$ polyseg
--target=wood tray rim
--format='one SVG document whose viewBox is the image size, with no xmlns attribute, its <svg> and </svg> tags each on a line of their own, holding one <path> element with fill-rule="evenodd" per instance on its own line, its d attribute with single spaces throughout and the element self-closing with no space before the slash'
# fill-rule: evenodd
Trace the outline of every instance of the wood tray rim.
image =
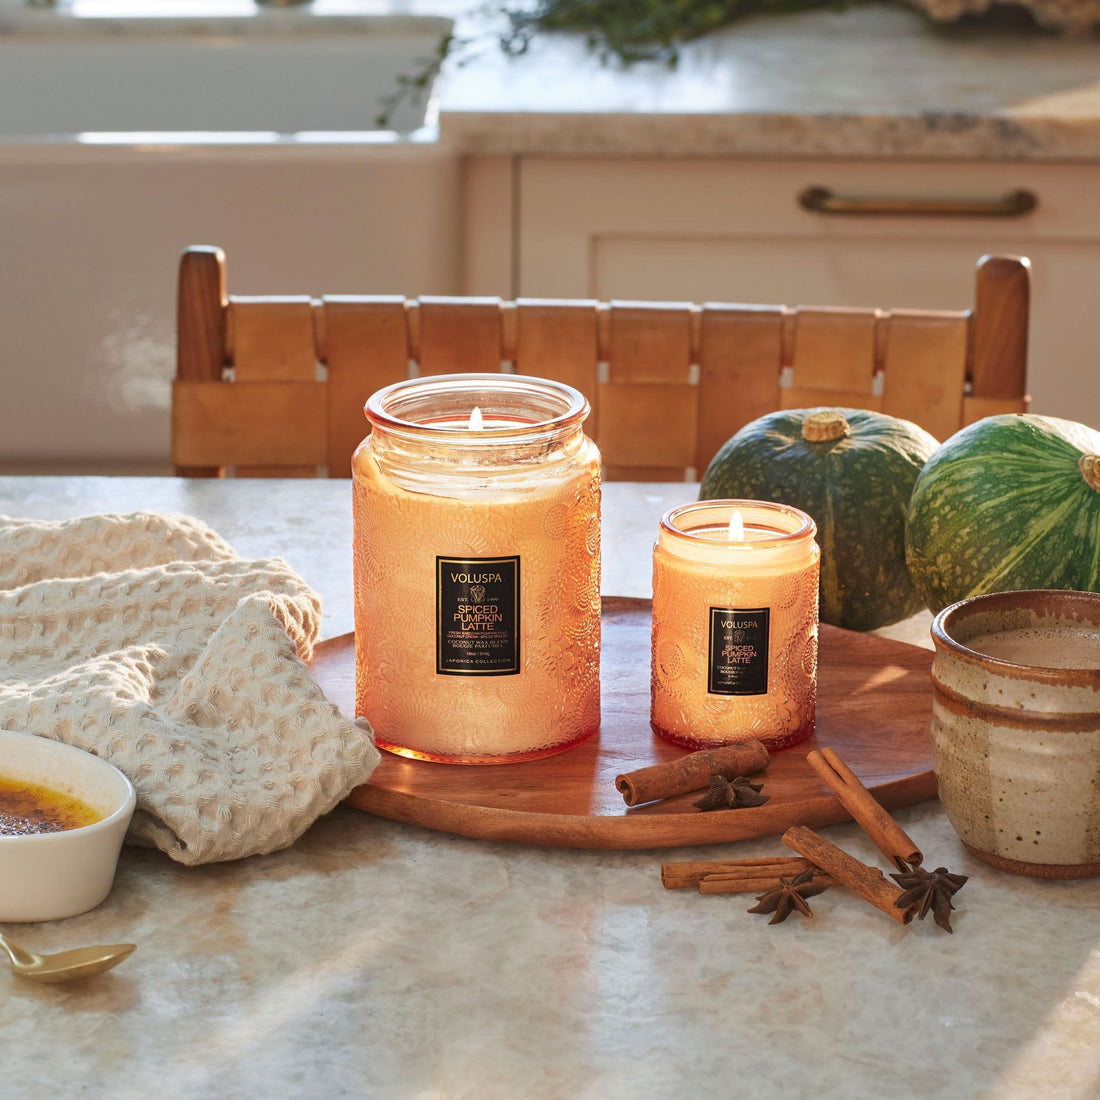
<svg viewBox="0 0 1100 1100">
<path fill-rule="evenodd" d="M 753 808 L 705 812 L 653 812 L 652 806 L 624 807 L 621 815 L 558 813 L 542 809 L 521 809 L 445 799 L 434 793 L 397 790 L 368 781 L 348 794 L 346 804 L 388 819 L 476 839 L 552 847 L 615 849 L 650 849 L 713 844 L 776 835 L 793 823 L 815 826 L 850 820 L 849 814 L 823 784 L 820 794 Z M 936 797 L 936 780 L 929 761 L 929 767 L 870 785 L 877 799 L 889 810 Z M 404 768 L 488 769 L 497 774 L 504 768 L 533 768 L 559 757 L 548 757 L 540 761 L 511 765 L 450 765 L 396 758 Z M 651 611 L 649 598 L 603 596 L 604 614 Z M 355 649 L 353 632 L 317 642 L 314 660 L 323 659 L 337 651 Z M 933 653 L 904 642 L 873 636 L 885 655 L 893 651 L 912 660 L 916 654 L 926 655 L 930 665 Z M 841 636 L 855 633 L 821 623 L 820 634 L 822 647 Z M 802 754 L 822 744 L 815 738 L 783 752 Z"/>
</svg>

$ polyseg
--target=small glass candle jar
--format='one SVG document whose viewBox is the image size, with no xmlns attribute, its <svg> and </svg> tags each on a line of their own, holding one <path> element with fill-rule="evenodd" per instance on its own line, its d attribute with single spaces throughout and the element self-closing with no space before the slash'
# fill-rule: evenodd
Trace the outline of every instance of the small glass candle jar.
<svg viewBox="0 0 1100 1100">
<path fill-rule="evenodd" d="M 819 559 L 815 523 L 806 513 L 786 505 L 744 500 L 702 501 L 672 509 L 662 519 L 654 551 L 651 692 L 651 726 L 659 736 L 694 749 L 757 738 L 771 751 L 797 744 L 812 735 L 815 717 Z"/>
<path fill-rule="evenodd" d="M 357 713 L 371 721 L 378 746 L 406 756 L 451 763 L 490 763 L 528 760 L 565 750 L 595 734 L 600 722 L 600 460 L 597 448 L 582 430 L 590 406 L 583 395 L 565 384 L 525 376 L 464 374 L 435 376 L 398 383 L 375 393 L 364 408 L 373 431 L 353 455 L 354 557 Z"/>
</svg>

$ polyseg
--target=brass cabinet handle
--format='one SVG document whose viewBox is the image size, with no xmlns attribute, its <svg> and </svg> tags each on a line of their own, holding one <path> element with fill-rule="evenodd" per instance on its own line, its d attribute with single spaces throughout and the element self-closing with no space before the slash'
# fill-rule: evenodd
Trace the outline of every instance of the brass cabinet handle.
<svg viewBox="0 0 1100 1100">
<path fill-rule="evenodd" d="M 1016 189 L 995 197 L 985 198 L 949 198 L 897 197 L 839 194 L 826 187 L 812 186 L 803 191 L 798 198 L 803 209 L 819 214 L 864 216 L 871 215 L 899 216 L 972 217 L 1018 217 L 1033 211 L 1039 202 L 1034 192 L 1024 189 Z"/>
</svg>

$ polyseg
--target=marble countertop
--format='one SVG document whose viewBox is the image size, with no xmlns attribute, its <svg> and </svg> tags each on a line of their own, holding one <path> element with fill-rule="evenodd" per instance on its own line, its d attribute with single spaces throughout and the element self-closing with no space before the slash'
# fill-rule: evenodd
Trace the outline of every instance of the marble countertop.
<svg viewBox="0 0 1100 1100">
<path fill-rule="evenodd" d="M 850 9 L 752 17 L 684 48 L 677 68 L 642 62 L 627 69 L 599 64 L 579 35 L 539 34 L 521 59 L 505 57 L 497 45 L 500 21 L 471 0 L 315 0 L 311 5 L 263 9 L 250 0 L 213 0 L 176 6 L 189 14 L 154 19 L 123 15 L 126 0 L 77 0 L 54 11 L 0 2 L 0 33 L 130 34 L 173 33 L 266 34 L 399 33 L 428 18 L 441 32 L 453 20 L 455 36 L 468 42 L 446 67 L 437 89 L 438 138 L 460 154 L 699 156 L 1077 161 L 1100 161 L 1100 37 L 1076 39 L 1000 27 L 937 25 L 903 3 L 854 5 Z M 149 0 L 148 10 L 175 11 L 165 0 Z"/>
<path fill-rule="evenodd" d="M 139 950 L 118 969 L 78 987 L 35 986 L 0 972 L 5 1100 L 54 1095 L 212 1097 L 326 1096 L 501 1098 L 859 1097 L 1087 1100 L 1100 1086 L 1100 881 L 1036 882 L 999 873 L 967 855 L 935 800 L 898 812 L 899 820 L 931 859 L 970 876 L 948 936 L 928 921 L 903 927 L 840 891 L 818 898 L 812 923 L 793 917 L 779 927 L 746 913 L 747 899 L 664 891 L 658 876 L 662 859 L 774 855 L 776 840 L 655 852 L 551 850 L 484 842 L 430 832 L 339 807 L 283 853 L 189 870 L 152 851 L 125 849 L 114 891 L 99 909 L 67 921 L 5 928 L 34 950 L 131 939 Z M 165 479 L 0 478 L 0 514 L 47 519 L 140 508 L 184 511 L 205 519 L 246 555 L 283 555 L 321 592 L 326 604 L 326 634 L 350 630 L 350 511 L 348 482 L 184 481 Z M 690 485 L 606 485 L 604 592 L 648 596 L 649 552 L 658 515 L 693 496 Z M 869 862 L 876 854 L 851 824 L 826 828 L 828 837 Z"/>
<path fill-rule="evenodd" d="M 1045 34 L 932 25 L 914 10 L 895 4 L 752 18 L 685 47 L 674 71 L 654 62 L 623 71 L 598 65 L 577 36 L 540 35 L 523 58 L 511 61 L 494 49 L 479 49 L 476 61 L 448 72 L 441 89 L 440 134 L 468 152 L 536 154 L 1082 160 L 1100 160 L 1100 38 L 1073 40 Z"/>
</svg>

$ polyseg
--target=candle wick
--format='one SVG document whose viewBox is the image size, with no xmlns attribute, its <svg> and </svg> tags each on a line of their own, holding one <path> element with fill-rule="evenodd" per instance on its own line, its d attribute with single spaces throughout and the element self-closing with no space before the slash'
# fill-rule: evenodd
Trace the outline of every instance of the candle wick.
<svg viewBox="0 0 1100 1100">
<path fill-rule="evenodd" d="M 483 415 L 480 407 L 475 406 L 470 415 L 468 425 L 468 430 L 484 430 L 484 425 Z"/>
</svg>

